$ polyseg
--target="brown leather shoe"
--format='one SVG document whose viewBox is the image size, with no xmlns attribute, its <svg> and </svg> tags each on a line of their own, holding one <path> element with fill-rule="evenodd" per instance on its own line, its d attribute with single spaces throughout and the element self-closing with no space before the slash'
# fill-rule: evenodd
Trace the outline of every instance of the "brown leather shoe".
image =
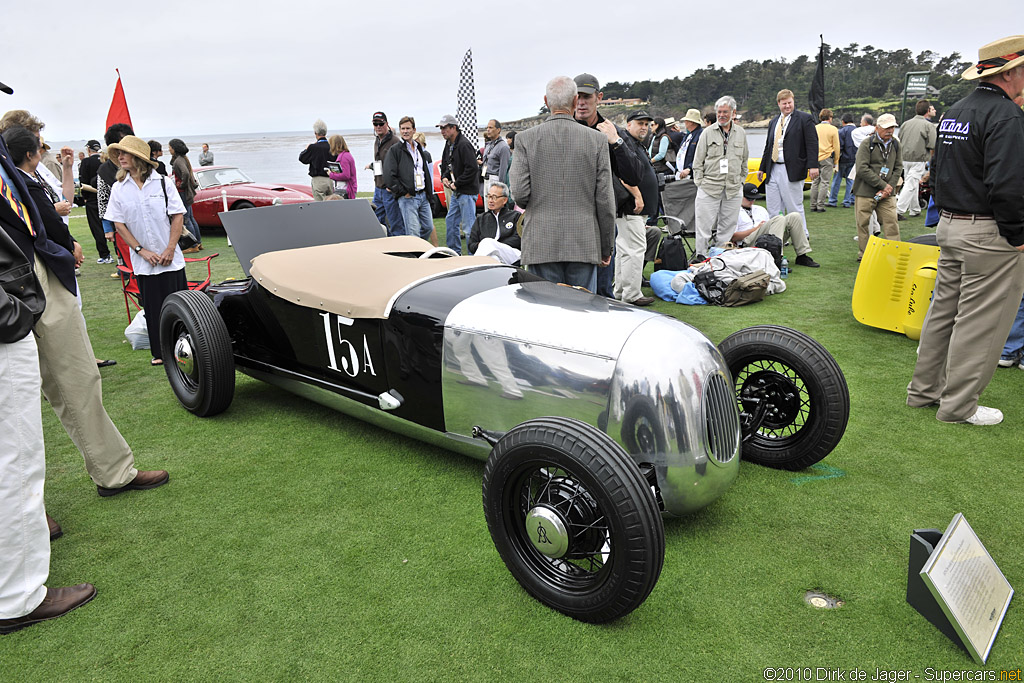
<svg viewBox="0 0 1024 683">
<path fill-rule="evenodd" d="M 124 486 L 117 488 L 106 488 L 97 486 L 99 495 L 105 497 L 113 496 L 126 491 L 135 490 L 145 490 L 155 488 L 161 486 L 169 481 L 169 476 L 168 472 L 160 470 L 153 471 L 138 471 L 137 476 L 130 482 Z"/>
<path fill-rule="evenodd" d="M 10 619 L 0 619 L 0 634 L 10 633 L 46 620 L 57 618 L 86 603 L 93 599 L 97 592 L 95 587 L 87 582 L 72 587 L 54 588 L 48 588 L 45 597 L 38 607 L 30 613 L 21 617 Z"/>
<path fill-rule="evenodd" d="M 653 297 L 646 296 L 642 296 L 637 299 L 628 303 L 632 305 L 637 306 L 648 306 L 654 303 L 657 300 Z"/>
<path fill-rule="evenodd" d="M 46 518 L 49 529 L 49 540 L 52 541 L 62 536 L 63 532 L 61 526 L 53 518 L 46 514 Z"/>
</svg>

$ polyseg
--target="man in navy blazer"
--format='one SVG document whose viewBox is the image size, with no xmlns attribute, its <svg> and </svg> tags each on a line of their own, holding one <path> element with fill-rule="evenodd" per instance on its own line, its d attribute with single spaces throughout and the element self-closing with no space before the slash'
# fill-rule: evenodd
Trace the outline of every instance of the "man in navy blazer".
<svg viewBox="0 0 1024 683">
<path fill-rule="evenodd" d="M 782 89 L 777 96 L 780 115 L 772 119 L 767 134 L 766 143 L 758 174 L 759 180 L 765 179 L 767 210 L 771 216 L 793 212 L 799 213 L 806 235 L 807 231 L 803 203 L 803 184 L 809 170 L 812 181 L 818 176 L 818 142 L 814 121 L 810 114 L 795 109 L 794 95 L 789 89 Z"/>
</svg>

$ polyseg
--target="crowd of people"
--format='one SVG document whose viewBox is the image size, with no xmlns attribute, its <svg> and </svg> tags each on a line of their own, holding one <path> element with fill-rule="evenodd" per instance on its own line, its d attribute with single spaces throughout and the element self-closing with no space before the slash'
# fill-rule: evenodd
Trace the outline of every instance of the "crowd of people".
<svg viewBox="0 0 1024 683">
<path fill-rule="evenodd" d="M 622 128 L 600 115 L 600 82 L 591 74 L 553 77 L 544 90 L 547 120 L 521 133 L 502 136 L 501 123 L 490 120 L 480 154 L 450 114 L 437 124 L 445 140 L 440 169 L 448 208 L 446 245 L 459 254 L 464 236 L 470 252 L 523 266 L 546 280 L 577 286 L 639 306 L 654 301 L 642 293 L 644 264 L 661 234 L 657 221 L 667 215 L 695 233 L 697 252 L 770 234 L 794 245 L 797 265 L 814 268 L 803 201 L 803 182 L 810 176 L 812 213 L 839 207 L 840 184 L 847 182 L 841 207 L 855 207 L 860 253 L 873 232 L 898 240 L 901 217 L 918 212 L 917 188 L 928 173 L 937 211 L 938 273 L 906 402 L 911 408 L 934 408 L 939 421 L 991 426 L 1003 420 L 1001 411 L 977 403 L 997 367 L 1024 366 L 1024 179 L 1019 167 L 1024 154 L 1024 37 L 1014 36 L 985 45 L 963 77 L 980 84 L 934 123 L 935 109 L 922 99 L 897 140 L 895 116 L 863 117 L 859 129 L 846 114 L 837 130 L 830 110 L 821 110 L 819 123 L 797 109 L 790 89 L 778 92 L 779 114 L 771 121 L 759 166 L 768 208 L 755 205 L 758 187 L 745 181 L 749 151 L 732 96 L 721 97 L 707 126 L 694 108 L 678 122 L 633 111 Z M 49 161 L 39 118 L 15 109 L 0 120 L 0 411 L 0 634 L 64 615 L 97 595 L 91 583 L 48 589 L 49 545 L 63 530 L 43 509 L 44 463 L 40 391 L 82 455 L 101 497 L 158 487 L 170 481 L 166 470 L 136 470 L 133 452 L 104 409 L 99 368 L 90 344 L 74 270 L 85 258 L 67 225 L 71 209 L 73 150 L 64 148 Z M 145 309 L 157 311 L 167 295 L 185 288 L 180 235 L 194 225 L 189 208 L 196 187 L 185 144 L 171 139 L 171 174 L 161 167 L 162 144 L 137 137 L 128 125 L 115 123 L 78 158 L 88 220 L 100 263 L 111 263 L 110 241 L 116 233 L 138 277 Z M 400 118 L 397 135 L 382 111 L 374 115 L 374 211 L 389 235 L 415 234 L 438 243 L 431 216 L 431 157 L 411 115 Z M 313 127 L 316 140 L 302 152 L 317 199 L 356 197 L 356 164 L 342 135 L 329 136 L 319 119 Z M 659 191 L 659 174 L 678 183 L 674 209 Z M 162 363 L 159 325 L 149 325 L 154 366 Z M 474 204 L 482 191 L 486 210 L 477 218 Z M 200 164 L 213 164 L 213 155 L 204 144 Z"/>
</svg>

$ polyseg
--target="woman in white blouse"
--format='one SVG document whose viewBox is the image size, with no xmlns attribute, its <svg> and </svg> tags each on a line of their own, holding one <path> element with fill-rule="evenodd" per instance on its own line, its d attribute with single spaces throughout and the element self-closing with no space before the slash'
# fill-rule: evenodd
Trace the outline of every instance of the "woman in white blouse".
<svg viewBox="0 0 1024 683">
<path fill-rule="evenodd" d="M 178 244 L 181 234 L 185 209 L 173 182 L 155 171 L 156 163 L 150 159 L 149 143 L 131 134 L 109 147 L 110 153 L 116 153 L 119 167 L 116 184 L 112 187 L 104 218 L 114 223 L 117 231 L 129 248 L 132 266 L 138 280 L 143 308 L 146 312 L 147 325 L 154 365 L 163 365 L 159 331 L 159 313 L 164 300 L 173 292 L 187 289 L 184 258 Z"/>
</svg>

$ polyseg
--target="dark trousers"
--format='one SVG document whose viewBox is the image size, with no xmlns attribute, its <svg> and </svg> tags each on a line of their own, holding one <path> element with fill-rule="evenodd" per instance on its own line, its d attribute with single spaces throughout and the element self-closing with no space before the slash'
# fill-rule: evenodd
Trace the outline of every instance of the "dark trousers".
<svg viewBox="0 0 1024 683">
<path fill-rule="evenodd" d="M 143 308 L 146 312 L 146 320 L 153 359 L 162 359 L 162 353 L 160 342 L 159 326 L 160 310 L 165 299 L 174 292 L 186 290 L 188 286 L 184 268 L 178 270 L 166 272 L 154 275 L 137 275 Z"/>
<path fill-rule="evenodd" d="M 108 243 L 105 237 L 102 222 L 98 210 L 98 202 L 95 200 L 87 200 L 85 205 L 88 222 L 91 234 L 94 238 L 99 258 L 109 258 L 110 254 Z"/>
</svg>

